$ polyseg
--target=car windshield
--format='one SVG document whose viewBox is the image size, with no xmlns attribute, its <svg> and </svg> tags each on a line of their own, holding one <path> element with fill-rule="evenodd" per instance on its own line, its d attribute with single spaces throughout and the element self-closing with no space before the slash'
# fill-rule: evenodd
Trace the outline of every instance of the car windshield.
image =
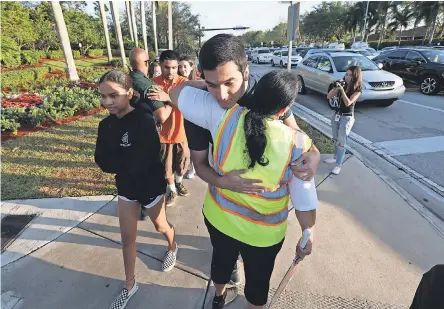
<svg viewBox="0 0 444 309">
<path fill-rule="evenodd" d="M 428 50 L 426 51 L 422 51 L 422 52 L 426 58 L 427 57 L 429 61 L 436 63 L 444 64 L 444 51 L 436 50 Z"/>
<path fill-rule="evenodd" d="M 368 51 L 372 53 L 376 53 L 376 50 L 372 48 L 367 48 Z"/>
<path fill-rule="evenodd" d="M 262 50 L 259 50 L 258 52 L 259 54 L 270 53 L 270 50 L 266 49 Z"/>
<path fill-rule="evenodd" d="M 366 71 L 379 70 L 375 63 L 371 61 L 367 58 L 363 56 L 359 55 L 355 55 L 351 56 L 339 56 L 333 57 L 333 60 L 337 71 L 340 72 L 346 72 L 349 67 L 355 65 L 360 66 L 362 71 Z"/>
<path fill-rule="evenodd" d="M 281 54 L 281 56 L 288 56 L 288 51 L 282 51 Z"/>
</svg>

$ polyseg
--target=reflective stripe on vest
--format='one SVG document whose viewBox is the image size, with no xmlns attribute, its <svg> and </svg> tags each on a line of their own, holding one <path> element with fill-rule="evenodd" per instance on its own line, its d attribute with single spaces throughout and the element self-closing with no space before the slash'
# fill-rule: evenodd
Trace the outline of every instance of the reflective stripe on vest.
<svg viewBox="0 0 444 309">
<path fill-rule="evenodd" d="M 233 201 L 228 197 L 223 194 L 220 190 L 213 186 L 209 184 L 209 192 L 213 200 L 219 207 L 225 211 L 229 212 L 234 215 L 239 216 L 246 220 L 253 222 L 257 224 L 273 226 L 274 225 L 279 225 L 287 219 L 288 215 L 288 208 L 286 204 L 283 209 L 278 212 L 269 214 L 262 214 L 258 212 L 253 208 L 247 205 L 238 205 L 239 202 Z"/>
</svg>

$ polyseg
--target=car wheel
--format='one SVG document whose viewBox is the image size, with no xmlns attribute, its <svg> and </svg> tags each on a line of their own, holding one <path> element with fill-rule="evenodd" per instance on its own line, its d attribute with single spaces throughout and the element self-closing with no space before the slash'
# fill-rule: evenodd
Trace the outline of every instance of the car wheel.
<svg viewBox="0 0 444 309">
<path fill-rule="evenodd" d="M 282 59 L 280 62 L 280 65 L 283 69 L 284 65 Z"/>
<path fill-rule="evenodd" d="M 272 59 L 271 61 L 271 66 L 274 67 L 275 65 L 274 61 Z"/>
<path fill-rule="evenodd" d="M 339 98 L 337 95 L 329 99 L 327 99 L 329 107 L 334 110 L 335 109 L 338 107 L 339 107 Z M 329 93 L 332 88 L 332 86 L 330 86 L 328 91 Z"/>
<path fill-rule="evenodd" d="M 381 102 L 377 103 L 377 106 L 382 107 L 388 107 L 392 105 L 397 99 L 392 99 L 394 100 L 385 100 Z"/>
<path fill-rule="evenodd" d="M 297 80 L 298 78 L 298 94 L 306 94 L 307 91 L 306 90 L 305 84 L 302 77 L 298 75 Z"/>
<path fill-rule="evenodd" d="M 420 92 L 427 95 L 433 95 L 437 94 L 440 90 L 441 85 L 439 80 L 436 76 L 432 75 L 428 75 L 423 78 L 423 79 L 420 85 Z"/>
</svg>

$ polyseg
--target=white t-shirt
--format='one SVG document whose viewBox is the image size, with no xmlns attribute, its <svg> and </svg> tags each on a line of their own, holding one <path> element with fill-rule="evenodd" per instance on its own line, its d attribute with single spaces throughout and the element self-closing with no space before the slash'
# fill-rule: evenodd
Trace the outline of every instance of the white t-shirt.
<svg viewBox="0 0 444 309">
<path fill-rule="evenodd" d="M 209 92 L 188 86 L 181 90 L 178 100 L 178 107 L 185 119 L 197 125 L 210 131 L 213 140 L 227 110 L 223 109 Z M 296 210 L 303 211 L 309 211 L 317 208 L 318 202 L 314 178 L 310 181 L 306 182 L 294 177 L 293 177 L 289 184 L 290 197 Z"/>
</svg>

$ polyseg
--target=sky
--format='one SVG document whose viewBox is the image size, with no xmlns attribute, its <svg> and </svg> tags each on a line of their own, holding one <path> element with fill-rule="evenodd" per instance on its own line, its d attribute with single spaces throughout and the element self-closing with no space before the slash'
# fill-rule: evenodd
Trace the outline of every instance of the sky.
<svg viewBox="0 0 444 309">
<path fill-rule="evenodd" d="M 279 1 L 210 1 L 185 1 L 191 4 L 191 13 L 200 15 L 201 26 L 208 29 L 213 28 L 222 28 L 240 26 L 250 27 L 250 29 L 243 31 L 217 31 L 205 32 L 204 41 L 219 33 L 230 33 L 234 35 L 240 35 L 247 31 L 256 30 L 267 30 L 271 29 L 276 25 L 287 20 L 288 3 L 279 3 Z M 314 6 L 319 5 L 322 1 L 303 1 L 301 4 L 301 15 Z M 124 1 L 118 1 L 119 13 L 124 15 L 125 11 Z M 138 0 L 135 8 L 138 8 L 140 2 Z M 88 8 L 92 7 L 92 3 Z"/>
</svg>

